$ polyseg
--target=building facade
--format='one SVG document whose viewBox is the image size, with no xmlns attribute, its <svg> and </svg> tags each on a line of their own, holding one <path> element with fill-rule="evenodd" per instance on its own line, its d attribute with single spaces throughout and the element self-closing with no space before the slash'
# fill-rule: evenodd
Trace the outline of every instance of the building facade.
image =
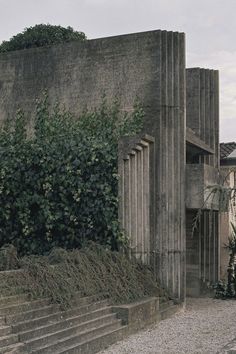
<svg viewBox="0 0 236 354">
<path fill-rule="evenodd" d="M 104 93 L 109 103 L 118 97 L 122 109 L 130 111 L 138 96 L 145 113 L 144 130 L 134 138 L 121 139 L 119 152 L 120 188 L 120 216 L 123 227 L 129 236 L 133 252 L 144 261 L 153 266 L 157 278 L 163 287 L 167 289 L 173 298 L 184 302 L 186 293 L 196 295 L 200 292 L 204 284 L 218 279 L 219 258 L 218 208 L 216 204 L 211 212 L 206 203 L 206 186 L 216 183 L 219 163 L 219 87 L 217 71 L 201 69 L 186 69 L 185 60 L 185 37 L 183 33 L 157 30 L 153 31 L 92 40 L 81 43 L 72 43 L 0 54 L 0 120 L 13 119 L 18 108 L 22 108 L 28 116 L 29 125 L 32 118 L 35 105 L 35 99 L 41 96 L 43 90 L 47 89 L 50 101 L 54 103 L 58 101 L 78 117 L 85 107 L 92 110 L 100 104 Z M 202 207 L 205 208 L 195 235 L 192 239 L 192 223 L 197 210 Z"/>
</svg>

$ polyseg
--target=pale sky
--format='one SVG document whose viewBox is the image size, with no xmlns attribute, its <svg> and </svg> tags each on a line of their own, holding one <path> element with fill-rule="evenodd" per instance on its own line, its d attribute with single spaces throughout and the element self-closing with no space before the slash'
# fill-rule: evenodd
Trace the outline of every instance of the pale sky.
<svg viewBox="0 0 236 354">
<path fill-rule="evenodd" d="M 89 39 L 157 29 L 186 32 L 187 48 L 187 67 L 202 67 L 220 70 L 220 78 L 221 134 L 221 141 L 236 141 L 236 0 L 102 0 L 0 0 L 0 41 L 7 40 L 13 35 L 21 31 L 26 27 L 41 23 L 47 23 L 65 26 L 71 25 L 75 30 L 83 30 Z"/>
</svg>

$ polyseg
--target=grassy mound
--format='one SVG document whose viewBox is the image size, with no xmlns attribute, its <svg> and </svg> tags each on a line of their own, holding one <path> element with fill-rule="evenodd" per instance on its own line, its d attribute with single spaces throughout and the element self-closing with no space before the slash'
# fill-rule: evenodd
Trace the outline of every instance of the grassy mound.
<svg viewBox="0 0 236 354">
<path fill-rule="evenodd" d="M 75 296 L 83 296 L 100 295 L 102 297 L 109 297 L 113 303 L 118 304 L 132 302 L 150 296 L 165 296 L 164 292 L 155 280 L 149 267 L 142 264 L 134 258 L 131 259 L 123 253 L 110 251 L 101 246 L 92 244 L 80 250 L 67 251 L 63 249 L 57 248 L 53 249 L 48 256 L 31 256 L 16 260 L 15 253 L 13 258 L 14 262 L 14 267 L 19 269 L 13 272 L 0 272 L 0 293 L 14 294 L 16 292 L 29 292 L 34 299 L 44 297 L 50 298 L 52 302 L 59 303 L 64 307 L 68 307 Z M 10 254 L 12 254 L 12 248 L 9 248 Z M 9 263 L 5 262 L 7 265 L 9 270 Z M 6 255 L 6 247 L 4 250 Z"/>
</svg>

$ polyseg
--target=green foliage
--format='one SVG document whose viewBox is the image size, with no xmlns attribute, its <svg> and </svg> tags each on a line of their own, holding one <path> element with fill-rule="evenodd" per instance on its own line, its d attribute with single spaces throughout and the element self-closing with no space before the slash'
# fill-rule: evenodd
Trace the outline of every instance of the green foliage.
<svg viewBox="0 0 236 354">
<path fill-rule="evenodd" d="M 57 26 L 48 24 L 39 24 L 32 27 L 26 28 L 23 32 L 18 34 L 14 36 L 8 41 L 3 41 L 0 47 L 0 52 L 7 52 L 11 51 L 31 48 L 36 47 L 40 47 L 55 44 L 67 42 L 72 41 L 82 41 L 86 40 L 86 35 L 82 32 L 74 31 L 72 27 L 65 28 L 61 26 Z"/>
<path fill-rule="evenodd" d="M 0 271 L 6 271 L 14 269 L 18 269 L 19 265 L 19 261 L 16 248 L 12 245 L 6 245 L 0 248 Z"/>
<path fill-rule="evenodd" d="M 14 294 L 15 290 L 30 293 L 34 299 L 44 297 L 51 299 L 52 302 L 61 304 L 64 307 L 71 305 L 75 297 L 91 296 L 108 297 L 112 300 L 112 303 L 125 303 L 135 301 L 146 296 L 167 296 L 154 279 L 150 269 L 133 258 L 131 259 L 121 252 L 113 252 L 101 246 L 92 243 L 86 247 L 79 250 L 68 251 L 56 248 L 47 257 L 37 256 L 24 257 L 20 262 L 21 269 L 17 272 L 11 272 L 8 276 L 0 275 L 0 293 Z"/>
<path fill-rule="evenodd" d="M 0 247 L 5 244 L 13 244 L 18 250 L 20 254 L 42 254 L 49 251 L 53 247 L 61 247 L 69 249 L 80 247 L 89 240 L 117 249 L 124 238 L 119 226 L 118 217 L 118 172 L 117 163 L 118 141 L 121 136 L 136 133 L 141 127 L 143 112 L 137 104 L 132 113 L 122 113 L 116 101 L 110 108 L 104 99 L 102 104 L 94 113 L 86 112 L 77 119 L 67 112 L 55 107 L 50 107 L 46 94 L 44 99 L 37 103 L 35 122 L 35 132 L 33 137 L 28 139 L 24 115 L 19 111 L 13 127 L 7 123 L 3 126 L 0 135 Z"/>
<path fill-rule="evenodd" d="M 227 282 L 225 282 L 221 281 L 217 283 L 215 287 L 216 293 L 216 297 L 225 299 L 228 298 L 236 298 L 236 229 L 235 225 L 231 224 L 233 232 L 226 247 L 229 251 L 229 259 L 228 270 L 227 268 L 228 275 Z"/>
</svg>

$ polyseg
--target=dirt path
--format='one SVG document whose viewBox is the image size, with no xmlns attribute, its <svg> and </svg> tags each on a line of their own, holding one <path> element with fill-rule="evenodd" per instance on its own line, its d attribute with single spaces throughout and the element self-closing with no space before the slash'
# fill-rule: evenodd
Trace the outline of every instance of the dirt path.
<svg viewBox="0 0 236 354">
<path fill-rule="evenodd" d="M 187 302 L 186 310 L 145 330 L 131 336 L 125 340 L 114 345 L 99 354 L 153 354 L 202 353 L 206 354 L 217 353 L 226 353 L 228 348 L 233 346 L 233 343 L 226 347 L 230 342 L 236 339 L 236 301 L 230 300 L 220 300 L 204 298 L 198 299 L 188 299 Z M 236 346 L 236 340 L 234 345 Z"/>
</svg>

